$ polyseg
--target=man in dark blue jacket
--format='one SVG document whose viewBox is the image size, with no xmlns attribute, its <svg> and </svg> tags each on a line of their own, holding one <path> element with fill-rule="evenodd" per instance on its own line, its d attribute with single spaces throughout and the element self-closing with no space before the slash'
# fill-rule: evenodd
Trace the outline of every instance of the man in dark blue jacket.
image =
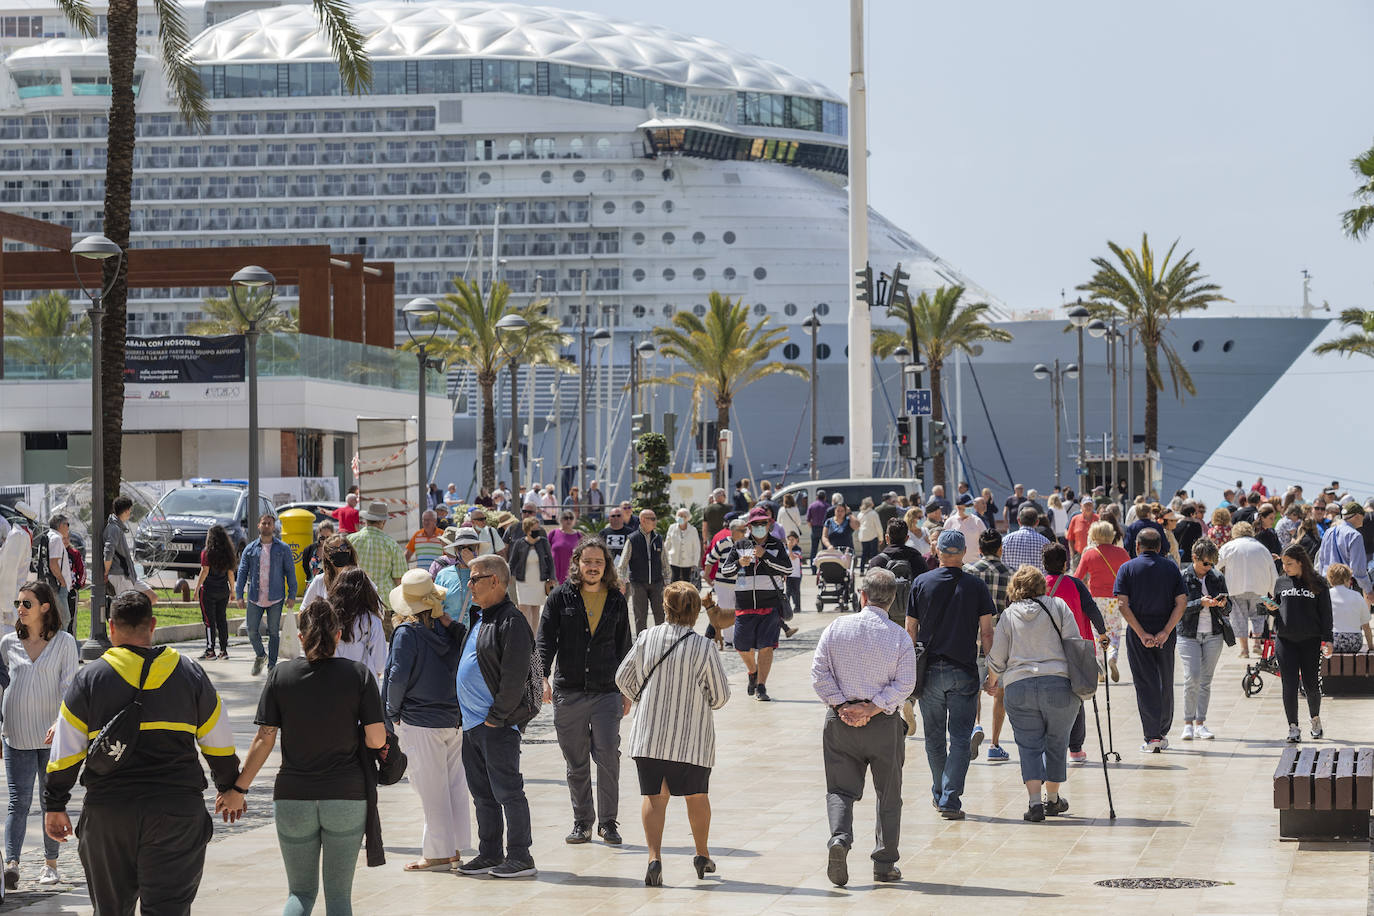
<svg viewBox="0 0 1374 916">
<path fill-rule="evenodd" d="M 241 555 L 235 582 L 236 599 L 247 612 L 247 628 L 255 656 L 252 672 L 255 676 L 261 673 L 264 663 L 270 668 L 274 667 L 278 658 L 280 637 L 280 622 L 283 612 L 289 613 L 297 595 L 297 585 L 291 548 L 276 538 L 276 517 L 270 513 L 263 513 L 258 522 L 259 538 L 248 544 Z M 264 613 L 267 617 L 268 643 L 266 655 L 263 648 L 260 629 Z"/>
<path fill-rule="evenodd" d="M 506 597 L 511 577 L 507 561 L 493 554 L 473 559 L 469 581 L 472 602 L 478 609 L 465 641 L 457 673 L 457 690 L 463 730 L 463 761 L 478 823 L 478 856 L 457 868 L 464 875 L 488 874 L 498 878 L 532 877 L 538 873 L 531 855 L 531 819 L 520 767 L 521 728 L 537 713 L 537 704 L 532 707 L 527 693 L 533 650 L 533 634 L 521 611 Z"/>
</svg>

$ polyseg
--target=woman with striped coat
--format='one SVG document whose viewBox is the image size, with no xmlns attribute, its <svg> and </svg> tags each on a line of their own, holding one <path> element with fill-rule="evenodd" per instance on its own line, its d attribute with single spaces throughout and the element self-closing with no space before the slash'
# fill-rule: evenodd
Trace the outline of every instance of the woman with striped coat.
<svg viewBox="0 0 1374 916">
<path fill-rule="evenodd" d="M 684 796 L 695 846 L 694 866 L 699 878 L 716 869 L 707 849 L 710 818 L 709 779 L 715 758 L 715 738 L 712 713 L 729 701 L 729 687 L 719 653 L 713 642 L 693 631 L 701 609 L 700 596 L 689 582 L 676 582 L 664 589 L 665 623 L 643 630 L 617 672 L 616 682 L 623 694 L 637 704 L 629 739 L 629 753 L 637 765 L 642 797 L 642 819 L 650 860 L 644 883 L 649 886 L 662 885 L 661 846 L 669 796 Z"/>
<path fill-rule="evenodd" d="M 4 883 L 8 889 L 16 888 L 19 876 L 19 861 L 36 780 L 40 797 L 45 789 L 52 731 L 63 697 L 77 671 L 79 652 L 74 636 L 62 629 L 53 591 L 45 583 L 29 582 L 20 589 L 17 603 L 18 619 L 15 631 L 0 638 L 0 658 L 8 672 L 3 698 L 3 757 L 10 798 L 6 822 Z M 62 880 L 57 872 L 58 842 L 43 834 L 45 865 L 40 874 L 39 885 L 53 885 Z"/>
</svg>

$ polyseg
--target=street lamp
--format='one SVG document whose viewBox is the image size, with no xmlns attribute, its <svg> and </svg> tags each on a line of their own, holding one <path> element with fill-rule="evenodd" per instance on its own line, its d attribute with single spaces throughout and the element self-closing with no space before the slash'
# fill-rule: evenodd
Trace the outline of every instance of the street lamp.
<svg viewBox="0 0 1374 916">
<path fill-rule="evenodd" d="M 578 483 L 580 497 L 585 500 L 587 491 L 586 469 L 587 459 L 587 441 L 586 430 L 587 408 L 587 384 L 591 359 L 591 351 L 593 346 L 599 351 L 604 350 L 612 342 L 612 334 L 605 328 L 598 328 L 588 336 L 587 312 L 584 305 L 581 311 L 579 379 L 579 436 L 580 450 Z"/>
<path fill-rule="evenodd" d="M 1060 416 L 1062 408 L 1062 380 L 1066 377 L 1072 379 L 1081 377 L 1078 364 L 1071 363 L 1061 368 L 1060 362 L 1057 358 L 1052 369 L 1044 364 L 1036 364 L 1031 372 L 1040 381 L 1051 380 L 1051 401 L 1054 418 L 1055 465 L 1054 470 L 1054 483 L 1056 488 L 1060 488 L 1061 478 L 1061 439 Z"/>
<path fill-rule="evenodd" d="M 249 413 L 249 481 L 246 525 L 250 531 L 259 503 L 259 446 L 257 375 L 257 361 L 258 323 L 267 317 L 273 308 L 276 280 L 270 272 L 258 266 L 247 266 L 236 272 L 230 279 L 230 298 L 237 314 L 246 325 Z M 266 289 L 265 296 L 256 292 Z"/>
<path fill-rule="evenodd" d="M 103 431 L 102 340 L 103 302 L 113 287 L 122 267 L 123 251 L 121 247 L 101 234 L 82 239 L 72 247 L 73 269 L 79 285 L 91 302 L 88 311 L 92 334 L 91 416 L 92 484 L 90 537 L 91 591 L 91 621 L 90 636 L 82 647 L 82 659 L 89 661 L 99 658 L 109 646 L 103 613 L 105 600 L 103 558 L 104 547 L 105 507 L 103 452 Z M 100 262 L 102 267 L 111 258 L 117 259 L 108 281 L 88 287 L 82 278 L 78 258 Z"/>
<path fill-rule="evenodd" d="M 518 413 L 518 362 L 528 343 L 530 326 L 528 321 L 518 314 L 510 313 L 499 320 L 495 326 L 499 346 L 510 362 L 511 384 L 511 420 L 509 437 L 510 451 L 510 467 L 512 492 L 517 492 L 519 488 Z"/>
<path fill-rule="evenodd" d="M 814 307 L 811 316 L 802 322 L 803 331 L 811 337 L 810 406 L 811 433 L 810 448 L 810 478 L 813 482 L 818 479 L 818 456 L 817 452 L 818 440 L 817 405 L 817 357 L 818 333 L 821 325 Z"/>
<path fill-rule="evenodd" d="M 405 329 L 410 340 L 417 349 L 418 363 L 417 462 L 419 474 L 419 497 L 417 512 L 422 517 L 426 507 L 428 488 L 428 464 L 425 409 L 426 405 L 426 391 L 427 347 L 433 341 L 438 329 L 439 306 L 432 300 L 425 297 L 417 297 L 410 300 L 402 309 Z M 427 321 L 433 324 L 427 337 L 417 338 L 412 328 L 412 321 L 419 326 Z"/>
<path fill-rule="evenodd" d="M 1088 480 L 1086 461 L 1085 426 L 1085 383 L 1084 330 L 1092 319 L 1090 311 L 1083 306 L 1080 298 L 1075 306 L 1069 309 L 1067 314 L 1071 325 L 1075 328 L 1077 339 L 1077 365 L 1081 368 L 1077 375 L 1078 389 L 1077 427 L 1078 449 L 1077 456 L 1078 488 L 1081 496 L 1087 489 Z"/>
<path fill-rule="evenodd" d="M 643 413 L 638 396 L 638 385 L 644 370 L 657 351 L 656 345 L 648 338 L 632 347 L 632 369 L 631 376 L 634 387 L 632 391 L 632 405 L 634 413 Z"/>
</svg>

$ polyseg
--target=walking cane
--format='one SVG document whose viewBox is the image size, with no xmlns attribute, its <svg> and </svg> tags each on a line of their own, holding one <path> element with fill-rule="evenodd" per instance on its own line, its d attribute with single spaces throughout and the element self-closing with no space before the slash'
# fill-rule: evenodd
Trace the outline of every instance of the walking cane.
<svg viewBox="0 0 1374 916">
<path fill-rule="evenodd" d="M 1121 755 L 1114 750 L 1114 741 L 1111 718 L 1110 693 L 1110 676 L 1108 662 L 1108 647 L 1103 645 L 1103 666 L 1107 716 L 1107 731 L 1108 743 L 1103 752 L 1103 763 L 1105 768 L 1107 756 L 1114 757 L 1117 762 L 1121 762 Z M 1101 743 L 1101 729 L 1100 721 L 1098 725 L 1099 735 L 1099 740 Z M 1096 699 L 1094 694 L 1094 703 L 1095 715 L 1097 711 Z"/>
<path fill-rule="evenodd" d="M 1116 818 L 1112 796 L 1107 762 L 1107 758 L 1112 752 L 1107 750 L 1103 744 L 1101 721 L 1095 694 L 1092 698 L 1097 731 L 1101 753 L 1101 759 L 1109 806 L 1109 818 L 1113 820 Z M 1109 717 L 1109 734 L 1110 732 L 1110 715 Z M 1119 753 L 1116 759 L 1120 760 Z"/>
</svg>

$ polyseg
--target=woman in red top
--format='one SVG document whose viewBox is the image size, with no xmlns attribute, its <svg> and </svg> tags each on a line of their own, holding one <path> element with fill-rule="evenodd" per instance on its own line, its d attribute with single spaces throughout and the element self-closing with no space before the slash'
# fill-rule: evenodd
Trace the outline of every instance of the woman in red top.
<svg viewBox="0 0 1374 916">
<path fill-rule="evenodd" d="M 1117 573 L 1130 558 L 1126 551 L 1115 543 L 1119 536 L 1116 527 L 1109 521 L 1101 521 L 1093 524 L 1089 531 L 1090 545 L 1080 557 L 1073 575 L 1084 582 L 1104 621 L 1106 634 L 1109 638 L 1108 655 L 1108 669 L 1113 682 L 1119 681 L 1118 659 L 1122 621 L 1119 603 L 1113 591 Z"/>
<path fill-rule="evenodd" d="M 1212 512 L 1211 523 L 1206 532 L 1207 538 L 1215 543 L 1219 548 L 1231 539 L 1232 517 L 1230 511 L 1224 507 L 1218 507 Z"/>
<path fill-rule="evenodd" d="M 1072 611 L 1082 639 L 1094 639 L 1093 630 L 1105 637 L 1105 621 L 1086 585 L 1080 580 L 1066 573 L 1069 557 L 1067 549 L 1060 543 L 1052 542 L 1042 549 L 1042 560 L 1046 573 L 1046 594 L 1064 601 Z M 1069 738 L 1069 759 L 1076 764 L 1086 763 L 1087 755 L 1083 748 L 1086 732 L 1086 722 L 1084 708 L 1080 703 L 1078 714 L 1071 728 Z"/>
</svg>

